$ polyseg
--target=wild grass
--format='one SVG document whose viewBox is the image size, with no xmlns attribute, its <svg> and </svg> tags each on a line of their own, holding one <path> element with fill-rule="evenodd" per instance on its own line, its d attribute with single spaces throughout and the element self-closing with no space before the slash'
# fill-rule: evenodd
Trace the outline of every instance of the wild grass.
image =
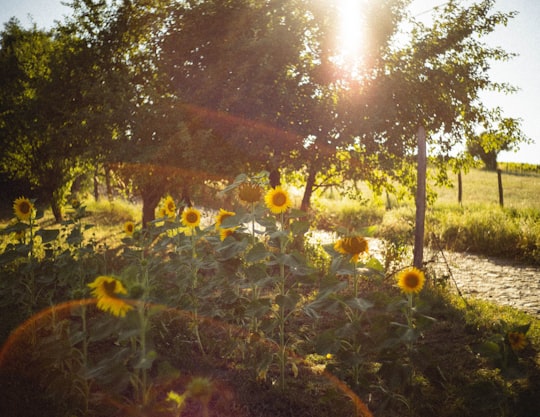
<svg viewBox="0 0 540 417">
<path fill-rule="evenodd" d="M 429 245 L 435 239 L 448 250 L 473 252 L 484 255 L 495 256 L 521 261 L 540 266 L 540 175 L 532 174 L 525 175 L 503 174 L 504 207 L 499 206 L 497 177 L 497 173 L 474 169 L 463 176 L 463 195 L 462 204 L 458 204 L 456 184 L 453 188 L 436 187 L 437 199 L 428 208 L 426 215 L 426 240 Z M 337 225 L 347 230 L 367 231 L 375 236 L 394 241 L 398 236 L 401 242 L 412 244 L 415 217 L 414 200 L 389 196 L 376 197 L 365 191 L 365 201 L 358 202 L 350 198 L 324 195 L 317 204 L 318 214 L 316 218 L 321 228 Z"/>
<path fill-rule="evenodd" d="M 511 209 L 529 209 L 540 210 L 540 174 L 529 173 L 523 174 L 508 173 L 503 171 L 502 178 L 504 207 Z M 485 204 L 488 207 L 499 204 L 498 179 L 496 172 L 479 169 L 473 169 L 467 173 L 462 174 L 462 182 L 463 186 L 462 195 L 462 205 L 465 207 L 473 205 Z M 452 181 L 452 187 L 435 187 L 438 196 L 436 204 L 458 204 L 458 184 L 457 175 L 449 176 Z"/>
</svg>

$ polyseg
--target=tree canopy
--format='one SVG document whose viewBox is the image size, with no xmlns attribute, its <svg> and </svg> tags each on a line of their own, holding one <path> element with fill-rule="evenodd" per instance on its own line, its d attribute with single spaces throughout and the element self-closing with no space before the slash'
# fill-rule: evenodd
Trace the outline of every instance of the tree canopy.
<svg viewBox="0 0 540 417">
<path fill-rule="evenodd" d="M 376 187 L 390 186 L 392 180 L 412 186 L 414 178 L 411 161 L 416 151 L 416 130 L 421 126 L 426 129 L 430 159 L 445 172 L 448 159 L 460 157 L 456 150 L 478 135 L 479 128 L 491 133 L 490 146 L 497 150 L 509 145 L 500 136 L 508 134 L 495 109 L 487 109 L 480 99 L 481 90 L 492 89 L 511 92 L 511 86 L 490 81 L 489 70 L 492 61 L 512 58 L 505 50 L 487 46 L 482 39 L 516 14 L 494 11 L 495 0 L 484 0 L 467 4 L 451 0 L 436 8 L 431 24 L 420 23 L 406 13 L 409 0 L 364 1 L 355 19 L 362 24 L 364 35 L 362 59 L 345 60 L 336 42 L 342 12 L 338 1 L 278 0 L 138 0 L 118 2 L 72 0 L 73 15 L 49 32 L 21 28 L 16 20 L 8 23 L 1 35 L 2 92 L 0 98 L 1 169 L 4 176 L 27 178 L 34 186 L 46 190 L 58 207 L 72 179 L 89 164 L 108 164 L 131 180 L 145 202 L 145 221 L 150 220 L 157 201 L 166 192 L 189 188 L 207 178 L 231 178 L 239 172 L 279 169 L 302 174 L 305 191 L 302 207 L 307 208 L 314 189 L 335 179 L 365 179 Z M 517 123 L 512 124 L 512 147 L 526 140 Z"/>
</svg>

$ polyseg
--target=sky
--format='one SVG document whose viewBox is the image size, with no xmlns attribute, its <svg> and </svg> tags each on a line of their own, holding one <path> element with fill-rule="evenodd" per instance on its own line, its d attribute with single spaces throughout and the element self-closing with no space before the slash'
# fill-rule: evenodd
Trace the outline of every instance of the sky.
<svg viewBox="0 0 540 417">
<path fill-rule="evenodd" d="M 516 162 L 540 165 L 540 49 L 535 45 L 540 45 L 540 0 L 497 0 L 495 9 L 501 11 L 517 11 L 518 15 L 510 21 L 507 27 L 500 27 L 485 40 L 490 46 L 499 46 L 508 51 L 519 55 L 508 62 L 494 63 L 490 71 L 491 80 L 507 82 L 519 89 L 517 93 L 506 95 L 495 93 L 487 93 L 482 96 L 484 102 L 490 107 L 502 107 L 504 116 L 521 119 L 523 132 L 535 143 L 528 145 L 521 145 L 518 152 L 500 152 L 498 160 L 502 162 Z M 12 17 L 16 17 L 23 26 L 27 27 L 34 23 L 40 28 L 50 28 L 56 20 L 63 20 L 64 15 L 69 15 L 71 8 L 62 5 L 63 0 L 0 0 L 0 23 L 5 23 Z M 429 18 L 432 7 L 443 4 L 445 0 L 412 0 L 411 13 L 421 18 Z"/>
</svg>

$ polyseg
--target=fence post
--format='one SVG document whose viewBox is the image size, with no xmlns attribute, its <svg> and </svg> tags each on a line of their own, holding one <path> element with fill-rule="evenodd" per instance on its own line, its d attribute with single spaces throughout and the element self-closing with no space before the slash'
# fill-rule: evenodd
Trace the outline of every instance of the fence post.
<svg viewBox="0 0 540 417">
<path fill-rule="evenodd" d="M 461 207 L 462 204 L 462 174 L 460 169 L 458 172 L 458 202 Z"/>
<path fill-rule="evenodd" d="M 424 237 L 425 221 L 426 199 L 426 173 L 427 169 L 426 134 L 424 127 L 420 126 L 417 133 L 418 146 L 417 177 L 416 202 L 415 231 L 415 235 L 413 263 L 414 266 L 419 269 L 423 267 L 423 259 Z"/>
<path fill-rule="evenodd" d="M 499 202 L 499 203 L 502 208 L 504 205 L 503 191 L 502 176 L 502 171 L 501 169 L 497 169 L 498 181 Z"/>
</svg>

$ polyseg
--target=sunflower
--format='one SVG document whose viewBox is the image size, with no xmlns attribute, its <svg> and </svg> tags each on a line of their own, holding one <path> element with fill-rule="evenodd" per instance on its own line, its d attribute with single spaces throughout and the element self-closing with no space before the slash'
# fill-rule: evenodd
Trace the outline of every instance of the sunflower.
<svg viewBox="0 0 540 417">
<path fill-rule="evenodd" d="M 265 202 L 270 211 L 275 214 L 279 214 L 285 212 L 292 204 L 289 196 L 287 192 L 280 186 L 276 186 L 276 188 L 273 188 L 268 191 L 265 196 Z"/>
<path fill-rule="evenodd" d="M 201 214 L 200 211 L 194 208 L 186 208 L 182 213 L 182 218 L 181 220 L 183 225 L 187 227 L 194 228 L 200 225 Z"/>
<path fill-rule="evenodd" d="M 508 338 L 509 343 L 513 351 L 514 350 L 515 351 L 523 349 L 526 346 L 527 342 L 526 337 L 524 333 L 513 331 L 515 332 L 509 332 L 507 336 Z"/>
<path fill-rule="evenodd" d="M 16 216 L 19 220 L 23 221 L 27 221 L 31 219 L 32 213 L 34 209 L 33 203 L 28 199 L 24 197 L 18 197 L 14 202 L 13 208 Z"/>
<path fill-rule="evenodd" d="M 352 262 L 357 262 L 358 258 L 360 254 L 368 252 L 368 241 L 364 237 L 358 236 L 352 236 L 339 239 L 334 245 L 334 249 L 338 252 L 344 254 L 352 255 Z"/>
<path fill-rule="evenodd" d="M 176 214 L 176 206 L 174 201 L 172 197 L 168 196 L 164 199 L 162 207 L 163 211 L 163 214 L 168 217 L 174 217 Z"/>
<path fill-rule="evenodd" d="M 397 276 L 397 285 L 401 288 L 402 292 L 407 294 L 418 293 L 422 290 L 425 282 L 425 277 L 424 273 L 420 270 L 414 267 L 410 267 L 400 272 Z"/>
<path fill-rule="evenodd" d="M 160 206 L 158 209 L 157 213 L 157 217 L 158 219 L 162 219 L 166 217 L 168 217 L 166 210 L 164 206 Z"/>
<path fill-rule="evenodd" d="M 135 225 L 132 221 L 128 221 L 124 223 L 124 229 L 125 233 L 128 237 L 132 237 L 135 230 Z"/>
<path fill-rule="evenodd" d="M 244 183 L 238 187 L 238 196 L 240 200 L 249 203 L 253 203 L 258 202 L 261 198 L 262 194 L 262 190 L 260 186 L 256 184 Z"/>
<path fill-rule="evenodd" d="M 112 277 L 106 276 L 100 276 L 87 286 L 91 288 L 91 294 L 98 299 L 97 306 L 98 308 L 106 312 L 110 311 L 110 313 L 118 317 L 124 317 L 128 311 L 132 309 L 133 307 L 125 302 L 125 301 L 117 297 L 116 294 L 127 294 L 126 290 L 120 281 Z"/>
<path fill-rule="evenodd" d="M 236 213 L 222 209 L 221 208 L 218 214 L 217 213 L 216 219 L 215 228 L 218 229 L 222 226 L 221 225 L 226 218 L 234 216 Z"/>
<path fill-rule="evenodd" d="M 220 240 L 223 241 L 228 237 L 234 235 L 236 228 L 220 228 Z"/>
</svg>

